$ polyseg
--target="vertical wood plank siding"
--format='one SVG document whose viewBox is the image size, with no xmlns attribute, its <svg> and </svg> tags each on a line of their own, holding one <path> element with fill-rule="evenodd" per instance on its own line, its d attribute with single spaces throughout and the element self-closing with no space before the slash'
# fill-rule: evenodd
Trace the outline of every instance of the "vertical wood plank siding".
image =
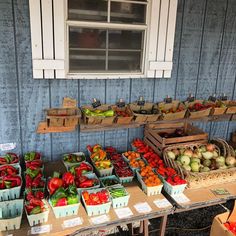
<svg viewBox="0 0 236 236">
<path fill-rule="evenodd" d="M 41 151 L 47 160 L 59 159 L 62 153 L 79 150 L 85 151 L 87 144 L 101 143 L 103 145 L 111 145 L 117 147 L 121 152 L 129 147 L 129 142 L 136 137 L 142 137 L 143 128 L 124 130 L 89 133 L 82 133 L 78 130 L 72 133 L 39 135 L 35 133 L 38 122 L 44 118 L 43 109 L 60 105 L 63 96 L 70 96 L 75 98 L 79 101 L 79 105 L 90 103 L 91 99 L 95 97 L 106 103 L 114 103 L 120 98 L 124 98 L 128 102 L 133 102 L 140 96 L 144 96 L 146 100 L 157 102 L 167 95 L 180 99 L 184 99 L 191 93 L 201 98 L 205 98 L 214 92 L 218 95 L 224 92 L 231 98 L 236 99 L 235 85 L 236 69 L 236 0 L 178 0 L 178 6 L 174 50 L 173 70 L 171 79 L 138 79 L 116 80 L 33 80 L 32 73 L 29 10 L 28 0 L 1 0 L 0 5 L 0 95 L 1 120 L 0 127 L 0 143 L 17 142 L 16 152 L 23 153 L 33 150 Z M 210 136 L 229 137 L 231 132 L 236 129 L 236 122 L 204 123 L 198 122 L 198 126 L 210 132 Z"/>
</svg>

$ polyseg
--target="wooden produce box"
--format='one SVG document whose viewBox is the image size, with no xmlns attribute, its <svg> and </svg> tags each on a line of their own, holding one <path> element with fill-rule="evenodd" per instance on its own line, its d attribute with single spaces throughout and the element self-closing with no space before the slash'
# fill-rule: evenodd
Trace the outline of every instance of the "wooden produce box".
<svg viewBox="0 0 236 236">
<path fill-rule="evenodd" d="M 161 119 L 164 120 L 172 120 L 183 119 L 185 116 L 187 110 L 185 105 L 179 101 L 177 100 L 175 100 L 170 103 L 166 103 L 164 102 L 158 103 L 158 108 L 161 112 L 162 113 Z M 161 111 L 171 111 L 169 110 L 175 111 L 177 112 L 173 112 L 165 113 Z"/>
<path fill-rule="evenodd" d="M 235 114 L 236 112 L 236 101 L 224 101 L 224 102 L 227 106 L 226 114 Z"/>
<path fill-rule="evenodd" d="M 86 115 L 83 111 L 83 109 L 88 109 L 92 111 L 100 110 L 103 111 L 111 110 L 112 109 L 111 105 L 106 104 L 102 104 L 102 105 L 96 108 L 94 108 L 91 106 L 83 106 L 82 108 L 83 120 L 85 124 L 91 124 L 95 125 L 96 124 L 100 124 L 109 125 L 113 123 L 115 118 L 115 113 L 114 116 L 109 117 L 101 116 L 90 116 Z"/>
<path fill-rule="evenodd" d="M 125 116 L 125 117 L 117 115 L 117 113 L 116 113 L 116 117 L 114 121 L 115 123 L 120 124 L 127 124 L 131 123 L 134 117 L 133 113 L 128 104 L 127 106 L 123 107 L 112 106 L 112 109 L 116 112 L 116 111 L 125 112 L 129 115 L 127 116 Z"/>
<path fill-rule="evenodd" d="M 75 126 L 79 123 L 81 116 L 81 112 L 79 108 L 52 108 L 50 109 L 46 109 L 46 115 L 47 123 L 49 127 L 70 127 Z"/>
<path fill-rule="evenodd" d="M 186 117 L 195 119 L 209 116 L 211 112 L 211 108 L 212 109 L 210 106 L 209 108 L 199 111 L 190 111 L 189 108 L 186 114 Z M 185 105 L 188 107 L 192 106 L 196 103 L 200 103 L 202 104 L 205 102 L 202 100 L 196 100 L 192 102 L 185 102 Z"/>
<path fill-rule="evenodd" d="M 203 131 L 200 129 L 189 124 L 184 125 L 184 121 L 179 123 L 169 123 L 154 125 L 150 125 L 145 129 L 144 136 L 144 141 L 150 146 L 160 155 L 161 155 L 163 150 L 167 147 L 177 144 L 193 143 L 198 142 L 203 142 L 203 143 L 207 142 L 208 138 L 208 134 Z M 161 137 L 161 133 L 165 133 L 170 134 L 174 133 L 177 129 L 182 129 L 186 135 L 187 136 L 179 137 L 172 137 L 166 138 L 162 136 Z"/>
<path fill-rule="evenodd" d="M 143 106 L 137 105 L 137 103 L 135 103 L 129 104 L 130 107 L 134 115 L 134 119 L 136 123 L 140 123 L 153 122 L 157 121 L 160 118 L 161 114 L 158 109 L 157 106 L 157 104 L 151 103 L 146 102 Z M 136 111 L 144 110 L 149 111 L 151 111 L 152 110 L 155 109 L 157 110 L 157 114 L 141 114 Z"/>
<path fill-rule="evenodd" d="M 212 108 L 210 114 L 211 115 L 222 115 L 226 112 L 227 108 L 226 104 L 221 101 L 211 102 L 213 101 L 206 101 L 206 104 L 208 104 L 212 106 Z M 222 107 L 224 106 L 220 107 L 216 107 L 221 104 L 223 104 L 226 106 Z"/>
</svg>

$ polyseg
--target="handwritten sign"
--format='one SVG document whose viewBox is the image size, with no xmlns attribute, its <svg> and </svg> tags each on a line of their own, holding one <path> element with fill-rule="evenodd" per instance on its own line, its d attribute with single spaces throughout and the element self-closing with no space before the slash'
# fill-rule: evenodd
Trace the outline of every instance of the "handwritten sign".
<svg viewBox="0 0 236 236">
<path fill-rule="evenodd" d="M 114 209 L 116 214 L 118 217 L 118 218 L 123 219 L 121 218 L 126 218 L 132 216 L 133 214 L 130 208 L 128 207 L 124 207 L 126 208 L 122 208 Z"/>
<path fill-rule="evenodd" d="M 16 148 L 16 143 L 3 143 L 5 144 L 0 144 L 0 150 L 3 151 L 7 151 L 12 150 Z"/>
<path fill-rule="evenodd" d="M 106 222 L 109 221 L 109 217 L 106 215 L 103 215 L 99 216 L 90 218 L 91 222 L 94 224 L 101 224 Z"/>
<path fill-rule="evenodd" d="M 134 204 L 134 208 L 138 211 L 136 212 L 143 213 L 147 213 L 152 211 L 152 209 L 148 203 L 146 202 L 142 202 L 144 203 L 139 203 L 135 205 Z"/>
<path fill-rule="evenodd" d="M 154 201 L 154 204 L 159 208 L 166 208 L 172 206 L 170 202 L 166 199 L 158 199 Z"/>
<path fill-rule="evenodd" d="M 44 226 L 40 226 L 32 227 L 31 230 L 31 234 L 38 234 L 49 233 L 51 230 L 51 225 L 42 225 Z"/>
<path fill-rule="evenodd" d="M 62 225 L 63 228 L 68 228 L 77 226 L 82 224 L 82 219 L 79 217 L 71 219 L 68 220 L 65 220 Z"/>
</svg>

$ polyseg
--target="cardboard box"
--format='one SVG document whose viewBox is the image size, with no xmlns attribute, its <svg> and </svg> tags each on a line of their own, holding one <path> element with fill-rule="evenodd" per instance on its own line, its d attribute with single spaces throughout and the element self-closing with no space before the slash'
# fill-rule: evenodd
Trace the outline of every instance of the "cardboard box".
<svg viewBox="0 0 236 236">
<path fill-rule="evenodd" d="M 226 212 L 218 215 L 214 218 L 213 223 L 211 229 L 210 236 L 234 236 L 234 234 L 227 229 L 224 225 L 224 223 L 229 222 L 236 222 L 236 201 L 235 201 L 233 210 L 231 211 L 233 212 Z"/>
</svg>

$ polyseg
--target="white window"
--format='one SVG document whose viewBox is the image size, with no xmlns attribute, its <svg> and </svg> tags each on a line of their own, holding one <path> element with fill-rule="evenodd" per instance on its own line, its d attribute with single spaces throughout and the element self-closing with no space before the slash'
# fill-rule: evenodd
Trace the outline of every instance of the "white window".
<svg viewBox="0 0 236 236">
<path fill-rule="evenodd" d="M 173 47 L 177 4 L 177 0 L 30 0 L 31 37 L 32 43 L 32 48 L 33 68 L 34 78 L 71 78 L 78 79 L 101 78 L 120 78 L 171 77 Z"/>
</svg>

